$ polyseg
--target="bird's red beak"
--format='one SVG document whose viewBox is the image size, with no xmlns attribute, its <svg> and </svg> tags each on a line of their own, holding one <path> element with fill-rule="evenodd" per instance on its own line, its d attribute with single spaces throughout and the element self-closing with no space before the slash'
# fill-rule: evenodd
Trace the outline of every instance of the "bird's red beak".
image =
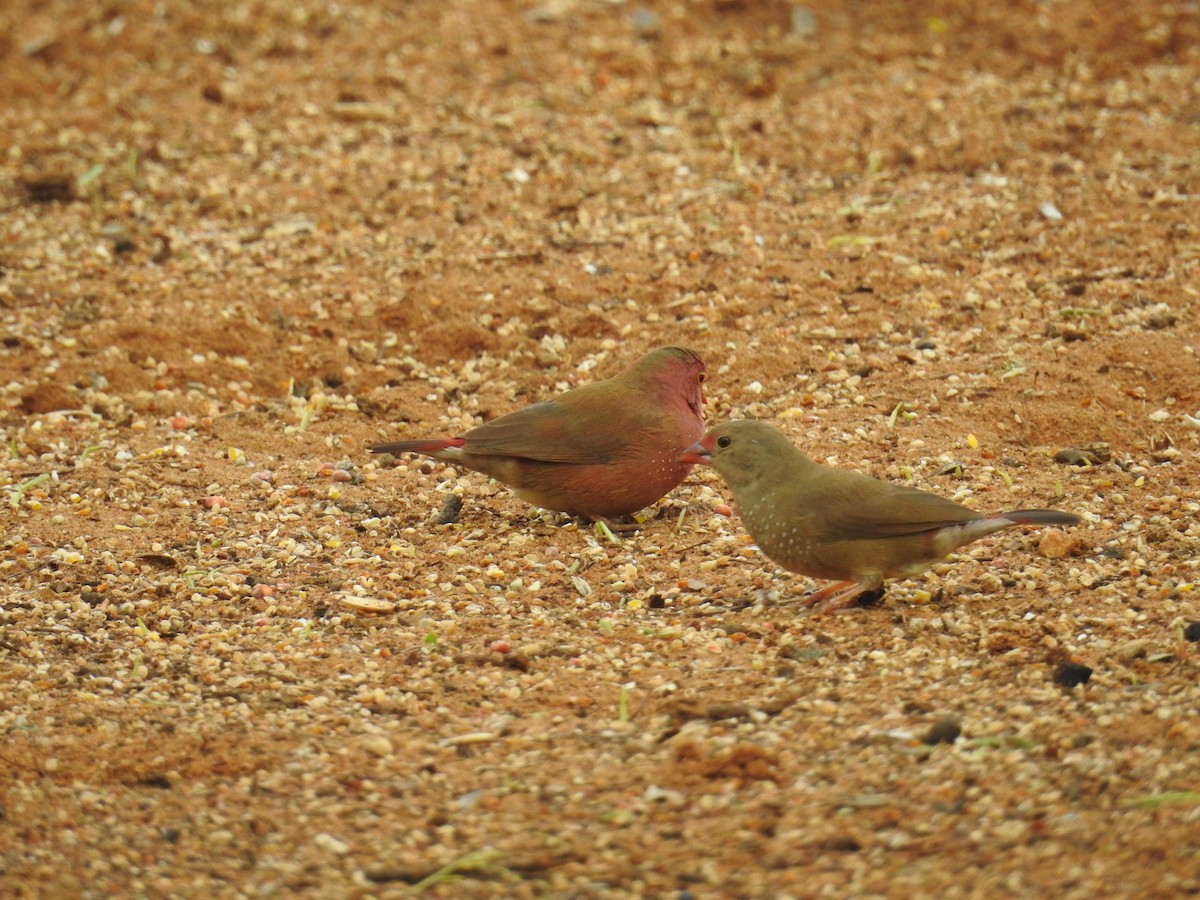
<svg viewBox="0 0 1200 900">
<path fill-rule="evenodd" d="M 711 452 L 705 445 L 705 438 L 689 447 L 676 458 L 678 462 L 689 464 L 709 464 L 711 461 Z"/>
</svg>

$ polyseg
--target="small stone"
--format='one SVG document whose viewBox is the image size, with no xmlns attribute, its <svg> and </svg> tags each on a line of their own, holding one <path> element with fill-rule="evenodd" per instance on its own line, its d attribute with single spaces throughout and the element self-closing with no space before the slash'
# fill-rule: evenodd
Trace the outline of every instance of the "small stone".
<svg viewBox="0 0 1200 900">
<path fill-rule="evenodd" d="M 1053 221 L 1061 221 L 1063 218 L 1063 213 L 1052 203 L 1046 202 L 1039 205 L 1039 211 L 1044 218 Z"/>
<path fill-rule="evenodd" d="M 794 35 L 801 37 L 808 37 L 815 33 L 817 26 L 816 18 L 810 9 L 804 6 L 794 6 L 791 11 L 789 26 L 791 31 Z"/>
<path fill-rule="evenodd" d="M 74 180 L 67 177 L 51 176 L 20 181 L 19 186 L 23 191 L 26 202 L 43 204 L 52 203 L 67 203 L 73 201 L 76 197 L 75 184 Z"/>
<path fill-rule="evenodd" d="M 371 755 L 380 758 L 386 758 L 392 755 L 394 751 L 393 745 L 389 739 L 382 735 L 369 735 L 363 740 L 362 745 L 363 749 Z"/>
<path fill-rule="evenodd" d="M 648 803 L 661 803 L 667 806 L 681 808 L 686 804 L 686 796 L 680 791 L 662 788 L 652 783 L 645 790 L 643 796 Z"/>
<path fill-rule="evenodd" d="M 1148 639 L 1136 639 L 1121 643 L 1114 648 L 1114 656 L 1121 661 L 1126 662 L 1144 658 L 1149 655 L 1151 643 Z"/>
<path fill-rule="evenodd" d="M 463 505 L 461 497 L 456 494 L 449 494 L 446 498 L 439 512 L 433 515 L 430 520 L 432 524 L 437 525 L 453 524 L 458 521 Z"/>
<path fill-rule="evenodd" d="M 784 659 L 800 662 L 814 662 L 828 656 L 831 651 L 820 647 L 804 647 L 794 644 L 789 644 L 780 650 L 779 656 Z"/>
<path fill-rule="evenodd" d="M 638 7 L 631 15 L 631 24 L 638 36 L 646 40 L 656 38 L 661 34 L 662 24 L 657 14 L 651 9 L 644 7 Z"/>
<path fill-rule="evenodd" d="M 1108 444 L 1104 442 L 1097 442 L 1080 447 L 1071 447 L 1062 449 L 1055 454 L 1055 462 L 1082 467 L 1093 466 L 1109 461 L 1111 457 L 1111 450 Z"/>
<path fill-rule="evenodd" d="M 952 744 L 960 737 L 962 730 L 961 721 L 956 717 L 951 716 L 942 719 L 932 725 L 923 739 L 923 743 L 932 746 L 940 744 Z"/>
<path fill-rule="evenodd" d="M 322 832 L 317 834 L 313 839 L 313 843 L 320 848 L 336 855 L 346 855 L 351 849 L 350 845 L 327 833 Z"/>
<path fill-rule="evenodd" d="M 302 215 L 288 219 L 277 220 L 263 230 L 262 237 L 268 240 L 275 240 L 305 234 L 316 233 L 316 224 Z"/>
<path fill-rule="evenodd" d="M 338 595 L 335 599 L 338 603 L 352 610 L 361 616 L 384 615 L 394 612 L 396 608 L 396 603 L 379 598 L 362 596 L 346 593 Z"/>
<path fill-rule="evenodd" d="M 1071 536 L 1062 531 L 1050 529 L 1043 532 L 1037 544 L 1038 551 L 1042 556 L 1052 559 L 1061 559 L 1071 555 L 1075 548 L 1076 542 Z"/>
<path fill-rule="evenodd" d="M 393 118 L 394 112 L 392 108 L 386 104 L 355 101 L 343 101 L 335 104 L 333 108 L 334 115 L 341 120 L 349 122 L 386 122 Z"/>
<path fill-rule="evenodd" d="M 882 586 L 881 587 L 866 591 L 859 595 L 855 603 L 857 607 L 865 609 L 876 607 L 881 604 L 886 592 L 886 588 Z"/>
<path fill-rule="evenodd" d="M 1065 663 L 1056 668 L 1053 675 L 1053 682 L 1063 687 L 1070 688 L 1087 684 L 1091 677 L 1093 670 L 1088 666 L 1076 663 Z"/>
<path fill-rule="evenodd" d="M 1200 642 L 1200 621 L 1193 621 L 1184 628 L 1183 635 L 1185 640 L 1191 642 Z"/>
</svg>

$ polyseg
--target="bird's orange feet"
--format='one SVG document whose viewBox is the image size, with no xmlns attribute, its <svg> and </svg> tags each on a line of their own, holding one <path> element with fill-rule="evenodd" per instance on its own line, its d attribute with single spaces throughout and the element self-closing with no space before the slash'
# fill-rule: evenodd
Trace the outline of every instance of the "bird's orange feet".
<svg viewBox="0 0 1200 900">
<path fill-rule="evenodd" d="M 838 581 L 829 584 L 813 592 L 801 601 L 802 605 L 810 607 L 815 614 L 847 609 L 856 605 L 872 605 L 869 601 L 877 601 L 882 595 L 882 588 L 871 588 L 856 581 Z"/>
</svg>

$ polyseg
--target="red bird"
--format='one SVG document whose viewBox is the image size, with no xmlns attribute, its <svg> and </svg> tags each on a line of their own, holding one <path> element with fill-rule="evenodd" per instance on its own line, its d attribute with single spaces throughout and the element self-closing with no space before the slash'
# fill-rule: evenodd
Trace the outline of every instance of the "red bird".
<svg viewBox="0 0 1200 900">
<path fill-rule="evenodd" d="M 592 519 L 606 519 L 629 515 L 655 502 L 683 481 L 692 465 L 679 460 L 680 454 L 703 434 L 705 362 L 695 351 L 673 346 L 653 350 L 610 379 L 582 386 L 476 427 L 460 437 L 403 441 L 369 447 L 371 453 L 418 453 L 483 473 L 509 485 L 520 498 L 535 506 Z"/>
</svg>

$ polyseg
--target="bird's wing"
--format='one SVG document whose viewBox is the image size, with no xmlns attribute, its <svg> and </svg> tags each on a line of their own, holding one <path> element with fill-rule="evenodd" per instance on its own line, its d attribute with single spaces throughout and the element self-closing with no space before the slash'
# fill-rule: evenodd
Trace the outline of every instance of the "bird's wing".
<svg viewBox="0 0 1200 900">
<path fill-rule="evenodd" d="M 980 514 L 955 502 L 934 494 L 912 488 L 881 482 L 862 476 L 863 482 L 856 479 L 831 488 L 821 501 L 827 510 L 837 510 L 824 518 L 823 539 L 829 541 L 866 540 L 914 535 L 981 518 Z"/>
<path fill-rule="evenodd" d="M 479 426 L 466 434 L 465 450 L 473 454 L 493 456 L 509 456 L 538 461 L 580 464 L 602 464 L 610 461 L 628 446 L 633 432 L 645 429 L 624 404 L 605 405 L 589 416 L 577 415 L 578 404 L 565 404 L 559 400 L 549 400 L 526 407 Z"/>
</svg>

